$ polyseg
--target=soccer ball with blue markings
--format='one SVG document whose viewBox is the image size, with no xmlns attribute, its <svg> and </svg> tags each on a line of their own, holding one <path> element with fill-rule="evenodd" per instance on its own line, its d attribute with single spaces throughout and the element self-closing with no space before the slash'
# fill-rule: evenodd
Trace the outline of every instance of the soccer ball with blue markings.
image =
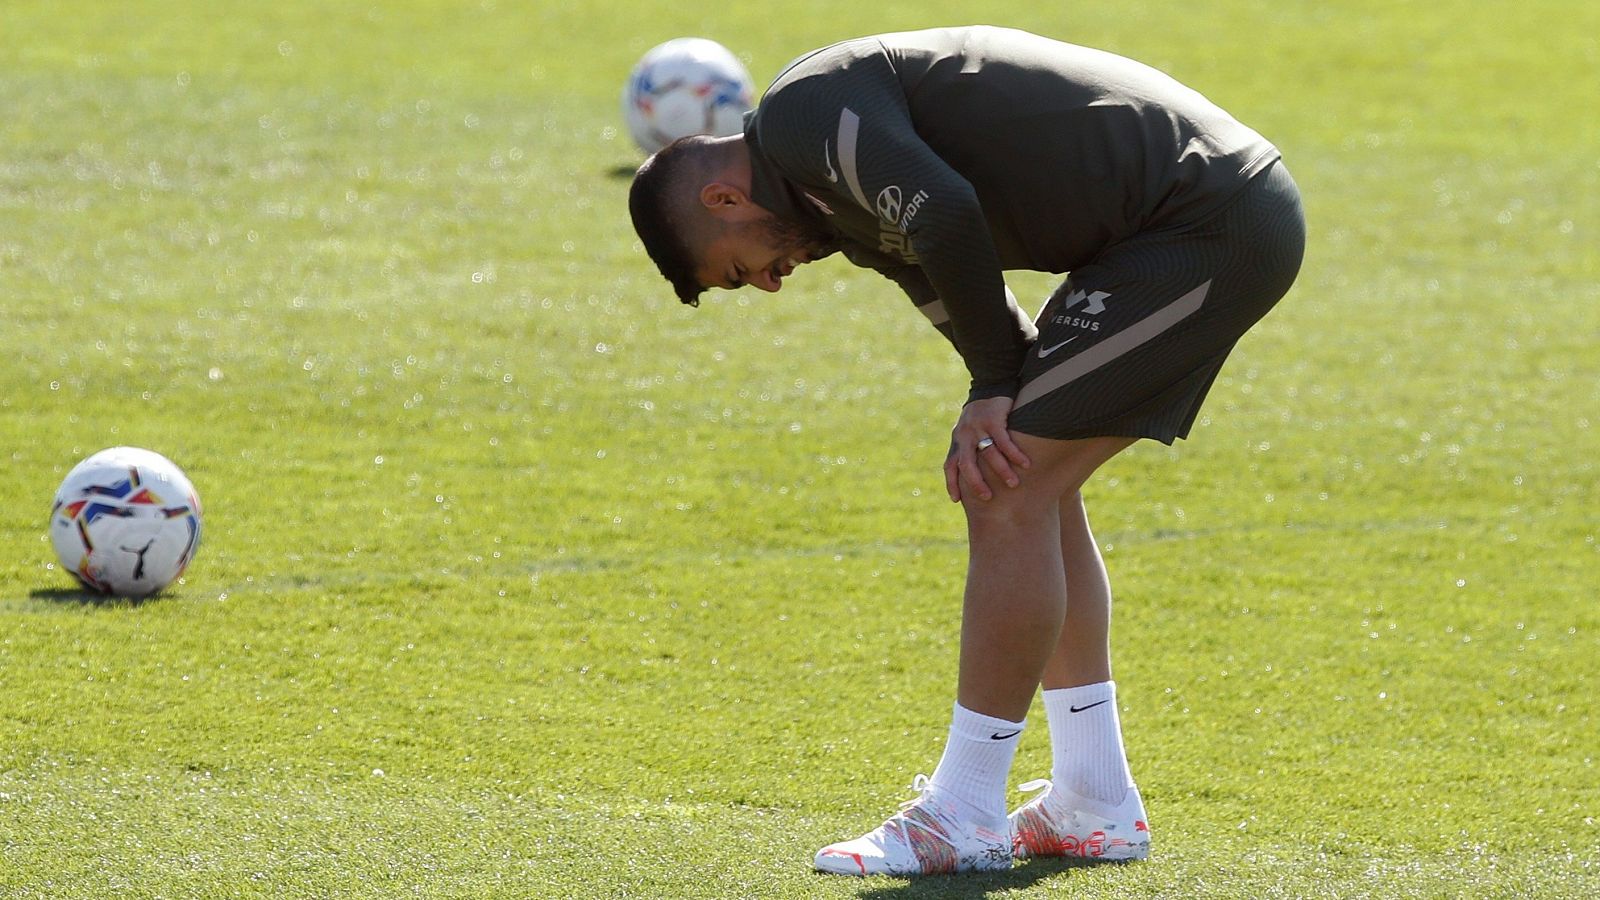
<svg viewBox="0 0 1600 900">
<path fill-rule="evenodd" d="M 153 594 L 177 579 L 191 562 L 200 539 L 202 506 L 192 484 L 177 465 L 158 453 L 133 447 L 116 447 L 89 456 L 70 471 L 57 492 L 51 514 L 50 531 L 53 546 L 63 566 L 88 589 L 117 596 L 140 597 Z"/>
<path fill-rule="evenodd" d="M 645 54 L 630 73 L 622 98 L 624 117 L 633 139 L 647 153 L 654 153 L 678 138 L 696 134 L 731 135 L 741 132 L 744 114 L 753 107 L 754 84 L 744 65 L 724 46 L 706 38 L 678 38 L 658 45 Z"/>
</svg>

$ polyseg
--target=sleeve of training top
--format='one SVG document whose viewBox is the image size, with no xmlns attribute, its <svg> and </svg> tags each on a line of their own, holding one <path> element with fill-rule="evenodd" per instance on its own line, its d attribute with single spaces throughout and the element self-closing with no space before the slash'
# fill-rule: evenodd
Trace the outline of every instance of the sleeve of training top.
<svg viewBox="0 0 1600 900">
<path fill-rule="evenodd" d="M 955 339 L 943 303 L 919 266 L 902 262 L 897 263 L 881 253 L 869 251 L 858 246 L 846 245 L 841 251 L 853 265 L 874 270 L 899 286 L 919 312 L 955 347 Z"/>
<path fill-rule="evenodd" d="M 846 255 L 854 264 L 872 268 L 899 286 L 917 308 L 941 334 L 955 346 L 955 339 L 948 315 L 943 304 L 920 267 L 909 264 L 893 265 L 880 258 L 847 250 Z M 1033 321 L 1020 306 L 1010 288 L 1006 286 L 1005 293 L 1008 310 L 1026 341 L 1031 344 L 1037 338 L 1037 330 Z"/>
<path fill-rule="evenodd" d="M 959 351 L 951 325 L 935 290 L 919 267 L 910 264 L 892 267 L 874 267 L 876 271 L 895 283 L 903 290 L 920 312 L 924 314 L 935 328 Z"/>
<path fill-rule="evenodd" d="M 950 336 L 972 376 L 968 401 L 995 396 L 1015 396 L 1023 360 L 1031 335 L 1010 309 L 997 253 L 974 188 L 919 138 L 911 121 L 905 94 L 882 46 L 874 43 L 875 51 L 821 52 L 795 63 L 766 94 L 760 110 L 760 150 L 789 178 L 864 210 L 876 222 L 883 248 L 901 247 L 901 255 L 920 269 L 922 277 L 945 308 Z M 922 306 L 926 298 L 919 298 L 920 281 L 888 273 Z"/>
</svg>

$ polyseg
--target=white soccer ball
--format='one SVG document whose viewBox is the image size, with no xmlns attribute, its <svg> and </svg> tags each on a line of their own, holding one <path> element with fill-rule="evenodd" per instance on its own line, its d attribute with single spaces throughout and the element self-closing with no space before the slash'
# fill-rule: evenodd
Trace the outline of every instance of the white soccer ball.
<svg viewBox="0 0 1600 900">
<path fill-rule="evenodd" d="M 53 546 L 63 566 L 89 589 L 118 596 L 140 597 L 155 593 L 179 577 L 193 558 L 201 532 L 201 504 L 193 486 L 177 465 L 158 453 L 133 447 L 117 447 L 98 452 L 72 468 L 57 491 L 51 515 L 50 532 Z"/>
<path fill-rule="evenodd" d="M 724 46 L 705 38 L 678 38 L 659 45 L 647 52 L 632 70 L 622 95 L 623 114 L 633 139 L 647 153 L 654 153 L 678 138 L 695 134 L 732 135 L 742 131 L 744 114 L 753 107 L 754 84 L 744 65 Z"/>
</svg>

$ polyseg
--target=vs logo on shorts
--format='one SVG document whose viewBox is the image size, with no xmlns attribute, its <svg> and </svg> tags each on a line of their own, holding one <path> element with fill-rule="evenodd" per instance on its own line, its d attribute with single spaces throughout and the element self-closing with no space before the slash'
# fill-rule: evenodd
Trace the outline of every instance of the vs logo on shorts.
<svg viewBox="0 0 1600 900">
<path fill-rule="evenodd" d="M 1060 309 L 1050 319 L 1051 324 L 1062 325 L 1092 332 L 1101 331 L 1101 323 L 1096 320 L 1068 314 L 1069 310 L 1081 303 L 1087 303 L 1081 311 L 1082 316 L 1097 316 L 1107 310 L 1104 301 L 1112 296 L 1109 292 L 1097 291 L 1090 293 L 1080 290 L 1075 290 L 1064 298 Z"/>
<path fill-rule="evenodd" d="M 1095 291 L 1091 295 L 1082 290 L 1074 290 L 1066 299 L 1062 307 L 1063 311 L 1071 308 L 1081 302 L 1087 301 L 1087 305 L 1082 312 L 1087 315 L 1097 315 L 1106 309 L 1103 301 L 1111 296 L 1109 292 Z"/>
</svg>

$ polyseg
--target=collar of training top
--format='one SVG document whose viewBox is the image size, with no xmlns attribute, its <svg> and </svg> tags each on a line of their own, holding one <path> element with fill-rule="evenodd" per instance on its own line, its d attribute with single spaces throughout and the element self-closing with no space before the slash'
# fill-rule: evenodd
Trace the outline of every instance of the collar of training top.
<svg viewBox="0 0 1600 900">
<path fill-rule="evenodd" d="M 744 138 L 749 151 L 752 175 L 751 184 L 751 199 L 759 206 L 771 212 L 784 221 L 798 223 L 829 234 L 837 233 L 826 217 L 809 202 L 798 187 L 783 177 L 766 158 L 753 128 L 747 127 L 754 120 L 748 116 Z"/>
</svg>

